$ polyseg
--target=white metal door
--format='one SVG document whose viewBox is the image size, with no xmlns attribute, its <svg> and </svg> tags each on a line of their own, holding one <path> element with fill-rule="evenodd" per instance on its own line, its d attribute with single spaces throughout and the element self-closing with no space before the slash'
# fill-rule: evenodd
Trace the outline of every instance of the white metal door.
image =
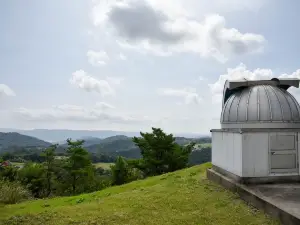
<svg viewBox="0 0 300 225">
<path fill-rule="evenodd" d="M 270 148 L 269 152 L 270 158 L 269 156 L 270 164 L 270 172 L 273 173 L 298 173 L 298 165 L 297 140 L 298 138 L 297 133 L 285 134 L 275 133 L 277 134 L 270 134 L 269 143 L 269 148 Z"/>
</svg>

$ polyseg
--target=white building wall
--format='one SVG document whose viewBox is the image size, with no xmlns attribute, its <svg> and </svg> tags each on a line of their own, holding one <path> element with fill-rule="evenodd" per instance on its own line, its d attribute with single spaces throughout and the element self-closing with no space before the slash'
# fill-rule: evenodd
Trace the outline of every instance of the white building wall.
<svg viewBox="0 0 300 225">
<path fill-rule="evenodd" d="M 230 172 L 236 175 L 243 177 L 263 177 L 270 176 L 270 147 L 269 145 L 270 135 L 287 135 L 294 134 L 298 135 L 298 140 L 300 139 L 300 133 L 288 132 L 252 132 L 240 134 L 241 133 L 219 132 L 212 132 L 212 164 L 217 166 Z M 297 145 L 298 157 L 298 164 L 300 161 L 300 155 L 299 153 L 300 145 L 299 140 Z M 298 171 L 300 175 L 300 169 L 298 165 Z"/>
<path fill-rule="evenodd" d="M 243 133 L 242 136 L 242 177 L 261 177 L 269 175 L 269 133 L 257 132 L 255 133 Z"/>
<path fill-rule="evenodd" d="M 241 176 L 242 176 L 242 134 L 238 133 L 220 132 L 212 132 L 212 164 L 228 171 L 236 175 Z"/>
</svg>

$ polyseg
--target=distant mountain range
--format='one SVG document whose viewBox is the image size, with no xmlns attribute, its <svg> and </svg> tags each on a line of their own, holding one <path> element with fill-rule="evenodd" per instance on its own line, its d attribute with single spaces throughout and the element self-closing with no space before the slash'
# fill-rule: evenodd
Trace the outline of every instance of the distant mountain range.
<svg viewBox="0 0 300 225">
<path fill-rule="evenodd" d="M 24 130 L 0 128 L 0 132 L 17 132 L 17 133 L 37 138 L 48 142 L 57 143 L 64 143 L 65 140 L 69 138 L 74 139 L 81 139 L 85 137 L 99 138 L 102 139 L 114 136 L 118 136 L 121 135 L 131 137 L 136 136 L 140 136 L 139 132 L 116 131 L 110 130 L 74 130 L 60 129 L 62 130 L 56 129 L 40 129 Z M 189 133 L 176 133 L 173 135 L 178 136 L 180 136 L 190 138 L 198 138 L 203 137 L 208 135 L 195 134 Z"/>
<path fill-rule="evenodd" d="M 139 148 L 133 143 L 132 138 L 124 135 L 117 135 L 101 139 L 101 138 L 87 136 L 77 139 L 85 140 L 84 147 L 91 153 L 98 153 L 98 154 L 116 157 L 117 156 L 122 156 L 128 158 L 140 158 L 141 154 Z M 52 144 L 52 143 L 41 140 L 37 138 L 26 135 L 20 134 L 15 132 L 3 133 L 0 132 L 0 152 L 25 152 L 30 149 L 32 150 L 34 149 L 39 151 L 48 147 Z M 179 137 L 175 137 L 175 140 L 178 144 L 183 145 L 193 142 L 197 143 L 197 144 L 189 159 L 192 164 L 196 164 L 209 161 L 211 157 L 211 152 L 210 148 L 211 138 L 209 137 L 193 138 Z M 58 145 L 57 153 L 65 153 L 67 146 L 66 142 L 63 142 Z"/>
</svg>

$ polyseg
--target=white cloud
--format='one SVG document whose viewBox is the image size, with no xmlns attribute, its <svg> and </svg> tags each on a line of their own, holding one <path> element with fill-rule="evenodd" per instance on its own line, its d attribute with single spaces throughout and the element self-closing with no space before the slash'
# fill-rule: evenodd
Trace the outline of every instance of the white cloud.
<svg viewBox="0 0 300 225">
<path fill-rule="evenodd" d="M 162 88 L 164 89 L 159 89 L 158 92 L 161 95 L 176 97 L 183 98 L 185 103 L 188 104 L 193 104 L 191 103 L 199 104 L 202 100 L 194 88 L 173 89 L 171 88 Z"/>
<path fill-rule="evenodd" d="M 164 4 L 155 0 L 141 0 L 113 1 L 113 0 L 108 3 L 101 1 L 95 5 L 92 11 L 92 18 L 95 26 L 102 28 L 106 32 L 118 37 L 117 43 L 123 47 L 127 47 L 144 52 L 149 52 L 159 55 L 169 55 L 173 53 L 190 52 L 199 54 L 204 57 L 213 57 L 222 62 L 224 62 L 231 56 L 251 53 L 255 53 L 263 51 L 263 46 L 265 42 L 265 38 L 261 35 L 252 33 L 242 33 L 233 28 L 227 28 L 225 18 L 217 14 L 212 14 L 207 16 L 201 21 L 191 16 L 190 11 L 185 9 L 184 6 L 179 4 L 183 1 L 176 1 L 171 7 L 170 2 Z"/>
<path fill-rule="evenodd" d="M 221 102 L 222 98 L 223 91 L 224 85 L 226 80 L 240 80 L 242 79 L 253 80 L 270 79 L 275 77 L 282 78 L 296 78 L 300 79 L 300 69 L 299 69 L 291 74 L 284 74 L 278 75 L 274 74 L 272 70 L 270 69 L 264 69 L 258 68 L 252 71 L 247 69 L 246 65 L 245 65 L 241 63 L 241 64 L 234 68 L 228 68 L 226 74 L 220 75 L 218 80 L 214 83 L 213 84 L 209 84 L 209 86 L 213 95 L 213 100 L 217 102 Z"/>
<path fill-rule="evenodd" d="M 121 83 L 124 79 L 120 77 L 109 77 L 107 76 L 106 78 L 107 82 L 108 82 L 112 85 L 120 85 Z"/>
<path fill-rule="evenodd" d="M 296 78 L 300 79 L 300 69 L 297 70 L 291 74 L 283 74 L 278 77 L 280 78 Z"/>
<path fill-rule="evenodd" d="M 118 85 L 121 83 L 122 79 L 120 78 L 108 77 L 105 79 L 97 79 L 91 76 L 84 71 L 82 70 L 77 70 L 79 71 L 75 71 L 72 75 L 72 78 L 70 79 L 70 83 L 77 87 L 85 90 L 89 92 L 90 92 L 94 91 L 99 93 L 103 96 L 111 95 L 115 95 L 115 91 L 114 86 Z"/>
<path fill-rule="evenodd" d="M 88 61 L 91 65 L 96 66 L 106 65 L 108 60 L 109 60 L 109 56 L 108 55 L 105 51 L 101 51 L 97 52 L 98 51 L 89 50 L 87 53 Z"/>
<path fill-rule="evenodd" d="M 105 102 L 97 102 L 95 107 L 98 109 L 103 110 L 110 109 L 114 109 L 116 108 L 112 105 Z"/>
<path fill-rule="evenodd" d="M 0 97 L 4 95 L 7 96 L 16 96 L 15 92 L 8 86 L 4 84 L 0 84 Z"/>
<path fill-rule="evenodd" d="M 220 13 L 220 14 L 237 11 L 256 11 L 262 8 L 270 0 L 251 0 L 253 1 L 245 0 L 212 0 L 208 1 L 190 0 L 187 1 L 183 0 L 163 0 L 165 1 L 157 0 L 147 0 L 147 2 L 155 7 L 164 11 L 170 16 L 189 16 L 195 18 L 197 18 L 210 13 Z"/>
<path fill-rule="evenodd" d="M 202 81 L 206 80 L 206 78 L 202 76 L 198 76 L 198 81 Z"/>
<path fill-rule="evenodd" d="M 123 60 L 127 60 L 127 58 L 124 54 L 120 53 L 119 55 L 119 59 Z"/>
<path fill-rule="evenodd" d="M 25 120 L 34 121 L 66 121 L 89 122 L 100 122 L 119 123 L 123 123 L 142 122 L 147 120 L 147 117 L 142 117 L 126 115 L 122 113 L 116 111 L 114 106 L 104 102 L 98 102 L 95 106 L 88 108 L 80 106 L 74 105 L 60 105 L 42 109 L 30 109 L 22 107 L 14 111 L 14 115 L 21 119 Z"/>
</svg>

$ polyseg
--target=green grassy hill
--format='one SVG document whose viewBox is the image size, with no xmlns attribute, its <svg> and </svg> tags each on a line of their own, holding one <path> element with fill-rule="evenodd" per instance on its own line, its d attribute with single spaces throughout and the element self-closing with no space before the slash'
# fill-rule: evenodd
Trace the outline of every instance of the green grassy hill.
<svg viewBox="0 0 300 225">
<path fill-rule="evenodd" d="M 59 225 L 74 224 L 115 225 L 125 224 L 136 225 L 204 225 L 235 225 L 239 224 L 254 225 L 279 224 L 261 212 L 248 206 L 234 194 L 207 180 L 205 176 L 205 170 L 211 164 L 204 164 L 199 166 L 195 166 L 184 170 L 130 183 L 122 186 L 113 187 L 97 192 L 89 194 L 84 194 L 79 196 L 55 198 L 47 200 L 37 200 L 14 205 L 4 206 L 0 207 L 0 224 L 28 224 Z"/>
</svg>

